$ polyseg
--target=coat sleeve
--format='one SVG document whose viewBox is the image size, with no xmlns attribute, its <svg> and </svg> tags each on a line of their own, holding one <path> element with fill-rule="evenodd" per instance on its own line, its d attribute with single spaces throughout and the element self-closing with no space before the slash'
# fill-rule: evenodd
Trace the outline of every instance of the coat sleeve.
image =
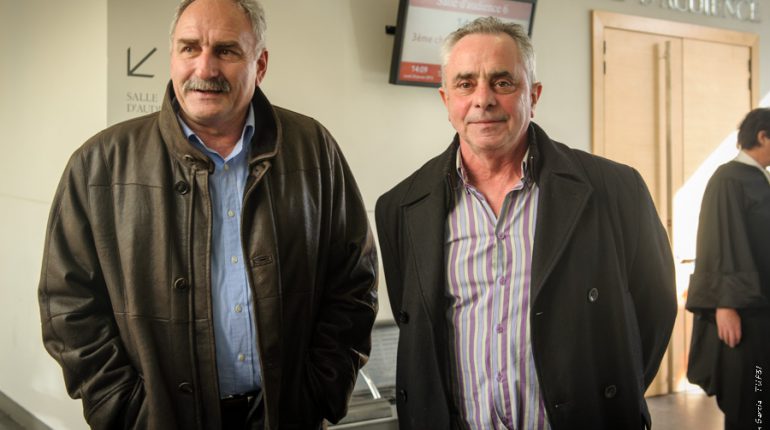
<svg viewBox="0 0 770 430">
<path fill-rule="evenodd" d="M 311 394 L 322 415 L 334 424 L 346 415 L 348 402 L 356 381 L 358 370 L 367 363 L 371 347 L 371 333 L 378 309 L 377 294 L 378 267 L 376 250 L 365 207 L 352 174 L 336 143 L 331 136 L 327 135 L 330 154 L 330 169 L 328 178 L 331 195 L 329 250 L 324 292 L 311 348 L 307 374 Z"/>
<path fill-rule="evenodd" d="M 746 216 L 744 210 L 745 197 L 743 188 L 737 180 L 720 177 L 717 173 L 709 182 L 705 191 L 702 203 L 698 228 L 695 271 L 691 277 L 688 293 L 687 308 L 692 311 L 700 311 L 719 307 L 746 308 L 765 302 L 761 290 L 759 274 L 752 255 Z"/>
<path fill-rule="evenodd" d="M 667 348 L 677 314 L 677 303 L 673 259 L 668 237 L 661 223 L 648 190 L 641 176 L 635 171 L 637 189 L 638 215 L 638 226 L 632 226 L 638 233 L 636 246 L 629 272 L 629 289 L 633 299 L 642 348 L 643 370 L 645 388 L 649 386 L 658 370 L 660 363 Z"/>
<path fill-rule="evenodd" d="M 55 195 L 48 224 L 38 293 L 44 345 L 49 354 L 61 365 L 68 393 L 73 398 L 82 398 L 85 418 L 93 429 L 131 428 L 144 399 L 144 388 L 141 379 L 129 360 L 118 332 L 104 278 L 100 266 L 98 254 L 91 231 L 92 215 L 89 210 L 88 194 L 82 152 L 78 152 L 70 159 Z"/>
</svg>

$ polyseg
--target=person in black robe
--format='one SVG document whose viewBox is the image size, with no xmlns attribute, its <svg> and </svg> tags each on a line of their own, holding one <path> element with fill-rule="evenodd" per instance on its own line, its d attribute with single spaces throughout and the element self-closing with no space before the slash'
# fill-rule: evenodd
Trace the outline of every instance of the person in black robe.
<svg viewBox="0 0 770 430">
<path fill-rule="evenodd" d="M 735 159 L 719 167 L 708 182 L 703 198 L 698 228 L 695 270 L 691 277 L 686 308 L 694 314 L 693 331 L 688 366 L 688 379 L 703 388 L 708 395 L 716 395 L 718 405 L 725 415 L 725 430 L 770 428 L 770 290 L 770 173 L 766 169 L 770 163 L 770 108 L 759 108 L 750 112 L 741 123 L 738 135 L 739 154 Z"/>
</svg>

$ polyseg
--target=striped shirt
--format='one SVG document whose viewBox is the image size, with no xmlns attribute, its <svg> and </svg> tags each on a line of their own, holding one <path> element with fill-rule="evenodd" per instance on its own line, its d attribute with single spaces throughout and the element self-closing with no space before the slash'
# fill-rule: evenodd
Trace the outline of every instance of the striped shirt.
<svg viewBox="0 0 770 430">
<path fill-rule="evenodd" d="M 467 181 L 459 150 L 457 156 L 458 188 L 453 192 L 454 205 L 447 219 L 445 245 L 447 283 L 452 303 L 448 317 L 454 330 L 453 390 L 467 427 L 474 429 L 496 429 L 545 430 L 549 428 L 537 378 L 531 346 L 529 318 L 532 252 L 538 201 L 539 188 L 528 176 L 526 162 L 522 163 L 523 179 L 507 194 L 497 218 L 482 194 Z"/>
</svg>

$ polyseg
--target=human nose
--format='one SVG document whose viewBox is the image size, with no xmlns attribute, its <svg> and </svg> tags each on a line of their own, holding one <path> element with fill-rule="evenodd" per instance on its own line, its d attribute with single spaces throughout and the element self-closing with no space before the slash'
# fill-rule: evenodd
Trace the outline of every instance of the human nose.
<svg viewBox="0 0 770 430">
<path fill-rule="evenodd" d="M 212 52 L 204 50 L 197 58 L 196 71 L 199 78 L 203 79 L 207 79 L 219 76 L 219 60 Z"/>
<path fill-rule="evenodd" d="M 486 85 L 478 85 L 474 94 L 474 105 L 479 108 L 485 109 L 496 104 L 496 100 L 494 91 L 490 86 Z"/>
</svg>

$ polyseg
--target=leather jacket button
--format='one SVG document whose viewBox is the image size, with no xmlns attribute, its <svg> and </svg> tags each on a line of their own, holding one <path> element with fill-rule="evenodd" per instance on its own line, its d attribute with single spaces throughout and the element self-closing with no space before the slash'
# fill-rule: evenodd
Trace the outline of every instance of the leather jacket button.
<svg viewBox="0 0 770 430">
<path fill-rule="evenodd" d="M 614 398 L 615 397 L 617 393 L 617 389 L 615 385 L 610 385 L 606 387 L 605 386 L 604 394 L 605 398 L 610 399 Z"/>
<path fill-rule="evenodd" d="M 179 194 L 184 195 L 188 193 L 190 188 L 188 183 L 184 181 L 178 181 L 174 186 L 175 189 Z"/>
<path fill-rule="evenodd" d="M 177 290 L 185 290 L 187 289 L 189 285 L 187 279 L 183 277 L 179 277 L 181 278 L 178 278 L 174 281 L 173 288 Z"/>
<path fill-rule="evenodd" d="M 598 299 L 599 293 L 597 288 L 593 288 L 589 291 L 588 296 L 589 303 L 590 302 L 596 302 Z"/>
<path fill-rule="evenodd" d="M 183 382 L 179 384 L 178 389 L 181 393 L 188 394 L 192 394 L 193 392 L 193 386 L 191 383 L 187 382 Z"/>
<path fill-rule="evenodd" d="M 402 310 L 398 312 L 397 318 L 399 323 L 403 324 L 407 324 L 409 321 L 409 314 L 405 311 Z"/>
<path fill-rule="evenodd" d="M 399 400 L 405 403 L 407 400 L 407 391 L 404 389 L 400 389 L 398 392 L 398 396 Z"/>
</svg>

